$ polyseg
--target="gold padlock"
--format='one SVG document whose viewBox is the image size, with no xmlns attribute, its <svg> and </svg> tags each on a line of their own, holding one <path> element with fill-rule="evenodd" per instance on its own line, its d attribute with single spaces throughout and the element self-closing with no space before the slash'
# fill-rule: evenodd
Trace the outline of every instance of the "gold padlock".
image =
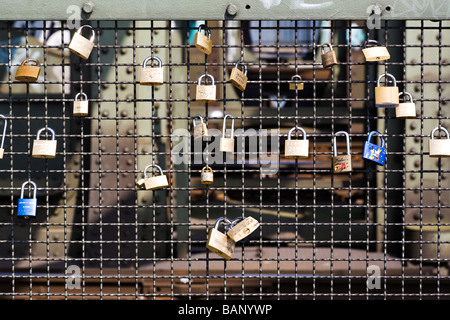
<svg viewBox="0 0 450 320">
<path fill-rule="evenodd" d="M 244 91 L 246 87 L 248 79 L 247 74 L 247 66 L 243 64 L 241 60 L 239 60 L 235 63 L 235 67 L 233 67 L 230 76 L 230 82 L 237 88 L 242 91 Z M 242 64 L 243 68 L 243 71 L 239 70 L 238 67 L 239 64 Z"/>
<path fill-rule="evenodd" d="M 297 127 L 294 127 L 289 130 L 287 139 L 285 142 L 285 157 L 288 158 L 305 158 L 309 157 L 309 140 L 307 140 L 306 132 L 303 128 L 299 127 L 295 126 Z M 303 138 L 302 140 L 291 140 L 291 135 L 294 130 L 299 130 L 302 132 Z"/>
<path fill-rule="evenodd" d="M 431 131 L 429 143 L 429 156 L 432 157 L 450 157 L 450 138 L 448 130 L 445 127 L 441 126 L 437 126 Z M 434 136 L 436 131 L 438 131 L 438 130 L 442 131 L 445 133 L 446 137 L 445 139 L 441 138 L 436 140 Z"/>
<path fill-rule="evenodd" d="M 164 74 L 162 64 L 162 62 L 160 58 L 156 56 L 150 56 L 145 59 L 143 63 L 141 68 L 140 81 L 140 85 L 162 85 L 164 81 Z M 159 66 L 155 67 L 147 67 L 147 63 L 151 60 L 156 60 Z"/>
<path fill-rule="evenodd" d="M 203 117 L 200 115 L 196 115 L 193 119 L 193 123 L 194 139 L 200 139 L 206 137 L 208 137 L 208 130 L 206 124 L 203 120 Z M 200 124 L 198 125 L 196 124 L 195 119 L 195 118 L 199 118 L 200 120 Z"/>
<path fill-rule="evenodd" d="M 167 187 L 169 186 L 168 180 L 166 175 L 163 174 L 163 170 L 159 166 L 155 164 L 151 164 L 151 165 L 146 166 L 144 170 L 144 177 L 145 179 L 144 184 L 144 188 L 147 190 L 155 190 Z M 156 176 L 150 177 L 147 176 L 147 171 L 150 167 L 154 167 L 158 169 L 160 171 L 160 175 Z"/>
<path fill-rule="evenodd" d="M 224 233 L 219 231 L 220 224 L 223 222 L 228 226 L 231 222 L 229 219 L 222 217 L 217 219 L 215 223 L 214 228 L 210 229 L 208 236 L 206 247 L 208 249 L 214 253 L 227 260 L 231 259 L 234 253 L 235 245 L 235 241 L 234 241 Z"/>
<path fill-rule="evenodd" d="M 206 25 L 202 24 L 198 26 L 198 30 L 195 36 L 194 43 L 196 48 L 200 50 L 202 52 L 208 55 L 212 53 L 212 47 L 211 32 L 210 30 Z M 204 30 L 205 34 L 202 33 L 202 30 Z"/>
<path fill-rule="evenodd" d="M 23 61 L 21 65 L 17 68 L 15 76 L 15 80 L 25 82 L 34 82 L 38 79 L 40 71 L 40 66 L 39 61 L 38 61 L 34 59 L 27 59 Z M 31 63 L 31 62 L 35 64 L 34 65 L 30 65 L 27 63 Z"/>
<path fill-rule="evenodd" d="M 337 64 L 337 60 L 335 52 L 331 44 L 330 43 L 326 43 L 322 46 L 321 50 L 321 54 L 322 62 L 323 67 L 326 68 L 330 67 L 336 64 Z M 329 51 L 325 52 L 324 47 L 325 47 L 327 46 L 329 47 Z"/>
<path fill-rule="evenodd" d="M 396 118 L 415 118 L 416 116 L 416 107 L 411 94 L 407 92 L 402 92 L 399 94 L 399 98 L 401 95 L 408 96 L 409 98 L 409 102 L 401 102 L 396 108 Z"/>
<path fill-rule="evenodd" d="M 303 90 L 304 88 L 304 84 L 302 81 L 301 83 L 302 79 L 299 75 L 294 75 L 291 77 L 291 81 L 289 84 L 289 89 L 292 90 Z M 297 80 L 298 78 L 298 82 Z"/>
<path fill-rule="evenodd" d="M 198 80 L 196 90 L 196 99 L 197 101 L 208 102 L 215 101 L 216 99 L 216 88 L 214 78 L 213 76 L 207 73 L 206 73 L 202 75 L 201 75 Z M 202 80 L 205 76 L 211 79 L 211 83 L 212 84 L 208 85 L 207 84 L 203 85 L 201 83 Z"/>
<path fill-rule="evenodd" d="M 89 114 L 89 103 L 87 95 L 83 92 L 81 92 L 76 95 L 74 100 L 73 103 L 73 115 L 78 116 L 85 116 Z M 79 100 L 80 95 L 81 97 L 82 95 L 83 99 L 84 100 Z"/>
<path fill-rule="evenodd" d="M 207 165 L 207 166 L 204 167 L 201 172 L 201 183 L 204 184 L 212 184 L 214 180 L 213 173 L 213 172 L 212 168 Z M 205 170 L 209 170 L 210 171 L 205 171 Z"/>
<path fill-rule="evenodd" d="M 396 81 L 395 77 L 391 74 L 387 73 L 383 73 L 378 77 L 377 81 L 377 85 L 375 88 L 375 106 L 378 107 L 391 108 L 399 106 L 399 89 L 396 85 Z M 393 84 L 393 86 L 380 86 L 380 80 L 384 77 L 391 77 Z"/>
<path fill-rule="evenodd" d="M 379 41 L 373 40 L 368 40 L 364 42 L 362 52 L 364 56 L 366 61 L 370 62 L 375 61 L 382 61 L 390 59 L 390 55 L 386 47 L 382 45 Z M 375 46 L 370 46 L 373 45 Z"/>
<path fill-rule="evenodd" d="M 340 131 L 335 133 L 334 140 L 334 144 L 333 146 L 334 150 L 333 165 L 333 169 L 334 173 L 340 173 L 351 172 L 352 170 L 352 163 L 349 137 L 348 133 L 344 131 Z M 345 136 L 346 140 L 347 154 L 342 155 L 338 155 L 337 150 L 336 136 L 341 134 Z"/>
<path fill-rule="evenodd" d="M 32 157 L 37 158 L 56 158 L 57 140 L 55 140 L 55 134 L 54 130 L 48 127 L 46 129 L 45 127 L 38 130 L 36 140 L 34 140 L 33 144 Z M 48 131 L 51 133 L 52 139 L 50 140 L 40 140 L 40 136 L 43 131 Z"/>
<path fill-rule="evenodd" d="M 7 120 L 5 116 L 1 114 L 0 113 L 0 118 L 3 118 L 4 120 L 4 124 L 2 137 L 0 147 L 0 159 L 3 159 L 4 153 L 4 144 L 6 135 L 7 125 Z"/>
<path fill-rule="evenodd" d="M 234 152 L 234 118 L 231 114 L 227 114 L 224 116 L 223 123 L 223 128 L 222 137 L 220 138 L 219 149 L 222 152 Z M 231 129 L 230 138 L 226 138 L 226 120 L 227 118 L 231 118 Z"/>
<path fill-rule="evenodd" d="M 83 59 L 88 59 L 94 46 L 95 34 L 94 29 L 89 25 L 83 25 L 75 32 L 72 38 L 68 48 L 69 50 Z M 81 33 L 84 28 L 88 28 L 91 29 L 91 35 L 90 39 L 83 37 Z"/>
<path fill-rule="evenodd" d="M 237 242 L 247 237 L 248 236 L 258 228 L 260 224 L 257 220 L 250 216 L 245 218 L 240 217 L 232 221 L 231 220 L 231 225 L 228 231 L 227 230 L 227 234 L 233 241 Z"/>
</svg>

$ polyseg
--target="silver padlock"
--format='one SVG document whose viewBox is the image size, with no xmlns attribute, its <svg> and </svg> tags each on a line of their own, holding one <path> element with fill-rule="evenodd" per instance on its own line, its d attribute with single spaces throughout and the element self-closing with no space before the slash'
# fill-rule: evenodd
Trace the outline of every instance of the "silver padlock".
<svg viewBox="0 0 450 320">
<path fill-rule="evenodd" d="M 231 114 L 227 114 L 224 116 L 223 123 L 223 129 L 222 136 L 220 139 L 219 150 L 222 152 L 234 152 L 234 118 Z M 230 138 L 226 138 L 226 120 L 227 118 L 231 118 L 231 129 Z"/>
<path fill-rule="evenodd" d="M 87 95 L 83 92 L 81 92 L 76 95 L 74 100 L 73 103 L 73 115 L 78 116 L 85 116 L 89 114 L 89 103 Z M 81 100 L 79 99 L 80 96 L 84 98 Z"/>
<path fill-rule="evenodd" d="M 213 76 L 207 73 L 201 75 L 198 79 L 196 90 L 196 99 L 197 101 L 208 102 L 215 101 L 216 99 L 216 90 L 215 81 Z M 205 84 L 205 85 L 201 84 L 202 80 L 204 77 L 208 77 L 211 81 L 210 85 Z"/>
<path fill-rule="evenodd" d="M 306 132 L 303 128 L 299 127 L 295 126 L 297 127 L 294 127 L 289 130 L 287 139 L 285 142 L 285 157 L 288 158 L 305 158 L 309 157 L 309 141 L 307 138 Z M 303 135 L 303 139 L 301 140 L 291 140 L 291 135 L 294 130 L 299 130 L 301 131 Z"/>
<path fill-rule="evenodd" d="M 33 144 L 32 157 L 37 158 L 56 158 L 57 140 L 55 140 L 55 134 L 54 130 L 48 127 L 46 129 L 45 127 L 40 129 L 37 133 L 37 137 L 34 141 Z M 52 139 L 50 140 L 41 140 L 40 137 L 41 133 L 46 130 L 48 131 L 52 134 Z"/>
<path fill-rule="evenodd" d="M 445 127 L 441 126 L 437 126 L 431 131 L 429 143 L 429 156 L 432 157 L 450 157 L 450 138 L 448 130 Z M 434 135 L 437 130 L 445 132 L 446 138 L 435 139 Z"/>
<path fill-rule="evenodd" d="M 407 92 L 399 92 L 399 97 L 403 95 L 408 96 L 409 100 L 409 102 L 400 102 L 398 106 L 396 108 L 396 118 L 415 118 L 416 116 L 416 107 L 411 94 Z"/>
<path fill-rule="evenodd" d="M 203 120 L 203 118 L 202 116 L 198 114 L 199 115 L 194 116 L 193 121 L 193 125 L 194 139 L 200 139 L 208 137 L 208 130 L 206 124 Z M 195 118 L 196 120 L 196 118 L 200 119 L 200 124 L 196 124 Z"/>
<path fill-rule="evenodd" d="M 140 81 L 140 85 L 162 85 L 164 81 L 164 74 L 162 64 L 162 62 L 160 58 L 156 56 L 150 56 L 145 59 L 143 63 L 141 68 Z M 151 60 L 156 60 L 158 64 L 158 67 L 147 67 L 147 63 Z"/>
<path fill-rule="evenodd" d="M 4 144 L 6 135 L 7 125 L 7 120 L 5 116 L 1 114 L 0 113 L 0 118 L 3 118 L 4 120 L 3 134 L 2 135 L 0 147 L 0 159 L 3 159 L 4 153 Z"/>
<path fill-rule="evenodd" d="M 336 173 L 340 173 L 351 172 L 352 170 L 352 163 L 350 147 L 350 142 L 348 133 L 345 131 L 338 131 L 340 132 L 336 132 L 334 138 L 333 137 L 334 142 L 333 146 L 334 150 L 333 163 L 333 172 Z M 346 142 L 347 154 L 342 155 L 338 155 L 337 149 L 336 136 L 339 135 L 344 135 L 346 139 Z"/>
<path fill-rule="evenodd" d="M 89 25 L 83 25 L 75 32 L 73 36 L 69 45 L 68 49 L 72 52 L 84 59 L 88 59 L 94 46 L 95 34 L 94 29 Z M 81 33 L 84 28 L 88 28 L 91 29 L 91 35 L 90 39 L 83 37 Z"/>
</svg>

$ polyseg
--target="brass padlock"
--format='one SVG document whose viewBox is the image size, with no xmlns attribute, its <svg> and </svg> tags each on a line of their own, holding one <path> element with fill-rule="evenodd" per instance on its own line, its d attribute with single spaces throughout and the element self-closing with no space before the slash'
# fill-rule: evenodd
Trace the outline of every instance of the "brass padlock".
<svg viewBox="0 0 450 320">
<path fill-rule="evenodd" d="M 220 138 L 219 149 L 222 152 L 234 152 L 234 118 L 231 114 L 227 114 L 224 116 L 223 123 L 223 128 L 222 137 Z M 227 118 L 231 118 L 231 129 L 230 138 L 226 138 L 226 120 Z"/>
<path fill-rule="evenodd" d="M 334 139 L 334 144 L 333 146 L 334 150 L 333 165 L 333 169 L 334 173 L 340 173 L 351 172 L 352 170 L 352 163 L 349 137 L 348 133 L 344 131 L 340 131 L 335 134 Z M 346 140 L 347 154 L 342 155 L 338 155 L 337 150 L 336 136 L 341 134 L 345 136 Z"/>
<path fill-rule="evenodd" d="M 396 85 L 396 81 L 395 77 L 391 74 L 387 73 L 383 73 L 378 77 L 377 81 L 377 85 L 375 88 L 375 103 L 376 107 L 380 107 L 389 108 L 397 107 L 399 104 L 399 90 Z M 393 84 L 393 86 L 380 86 L 380 80 L 384 77 L 391 77 Z"/>
<path fill-rule="evenodd" d="M 429 143 L 429 156 L 432 157 L 450 157 L 450 138 L 449 133 L 447 129 L 441 126 L 437 126 L 431 131 Z M 434 136 L 435 132 L 439 130 L 445 133 L 446 137 L 445 139 L 441 138 L 439 139 L 435 139 Z"/>
<path fill-rule="evenodd" d="M 231 220 L 231 225 L 228 231 L 227 230 L 227 234 L 233 241 L 237 242 L 243 239 L 248 236 L 258 228 L 260 224 L 257 220 L 250 216 L 245 218 L 240 217 L 232 221 Z"/>
<path fill-rule="evenodd" d="M 83 92 L 81 92 L 76 95 L 74 100 L 73 103 L 73 115 L 78 116 L 85 116 L 89 114 L 89 103 L 87 95 Z M 81 101 L 79 98 L 81 95 L 83 98 Z"/>
<path fill-rule="evenodd" d="M 230 82 L 237 88 L 242 91 L 244 91 L 246 87 L 248 79 L 247 74 L 247 66 L 243 64 L 241 60 L 239 60 L 235 63 L 235 67 L 233 67 L 230 76 Z M 243 67 L 243 71 L 237 68 L 240 63 Z"/>
<path fill-rule="evenodd" d="M 404 95 L 409 97 L 409 102 L 401 102 L 396 108 L 396 117 L 399 118 L 415 118 L 416 116 L 416 107 L 411 94 L 407 92 L 401 92 L 398 96 Z"/>
<path fill-rule="evenodd" d="M 160 58 L 156 56 L 151 56 L 146 58 L 143 62 L 141 69 L 140 78 L 140 85 L 162 85 L 164 81 L 164 74 L 162 64 L 162 62 Z M 151 60 L 156 60 L 159 66 L 155 67 L 147 67 L 147 63 Z"/>
<path fill-rule="evenodd" d="M 75 32 L 72 38 L 68 48 L 69 50 L 83 59 L 88 59 L 94 46 L 95 34 L 94 29 L 89 25 L 83 25 Z M 87 28 L 91 29 L 91 35 L 90 40 L 81 35 L 83 28 Z"/>
<path fill-rule="evenodd" d="M 206 248 L 223 258 L 228 260 L 232 258 L 234 252 L 235 246 L 235 241 L 234 241 L 224 233 L 219 231 L 220 224 L 223 222 L 228 226 L 231 222 L 229 219 L 222 217 L 217 219 L 215 223 L 214 228 L 210 229 L 207 241 Z"/>
<path fill-rule="evenodd" d="M 167 187 L 169 186 L 168 180 L 166 175 L 163 174 L 163 170 L 159 166 L 155 164 L 151 164 L 151 165 L 146 166 L 144 170 L 144 177 L 145 179 L 144 184 L 144 188 L 147 190 L 155 190 Z M 160 175 L 156 176 L 150 177 L 147 176 L 147 171 L 150 167 L 154 167 L 158 169 L 160 171 Z"/>
<path fill-rule="evenodd" d="M 212 53 L 212 47 L 211 32 L 210 30 L 206 25 L 202 24 L 200 25 L 199 25 L 197 33 L 196 32 L 194 43 L 196 48 L 200 50 L 202 52 L 208 55 Z M 202 30 L 204 30 L 205 34 L 202 33 Z"/>
<path fill-rule="evenodd" d="M 303 90 L 304 88 L 304 84 L 302 81 L 301 83 L 302 79 L 299 75 L 294 75 L 291 77 L 291 81 L 289 84 L 289 89 L 292 90 Z M 298 78 L 298 82 L 297 80 Z"/>
<path fill-rule="evenodd" d="M 6 135 L 7 125 L 7 120 L 5 116 L 1 114 L 0 113 L 0 117 L 4 119 L 4 123 L 3 132 L 1 140 L 0 149 L 0 159 L 3 159 L 4 153 L 4 144 Z"/>
<path fill-rule="evenodd" d="M 25 82 L 34 82 L 38 79 L 40 71 L 40 66 L 39 61 L 38 61 L 34 59 L 27 59 L 23 61 L 21 65 L 17 68 L 15 76 L 15 80 Z M 34 63 L 34 65 L 32 64 L 27 64 L 30 63 Z"/>
<path fill-rule="evenodd" d="M 323 67 L 326 68 L 330 67 L 336 64 L 337 64 L 337 60 L 335 52 L 331 44 L 330 43 L 326 43 L 322 46 L 321 50 L 321 54 L 322 62 Z M 329 51 L 325 52 L 324 47 L 325 47 L 327 46 L 329 47 Z"/>
<path fill-rule="evenodd" d="M 208 137 L 208 130 L 206 124 L 203 120 L 203 117 L 200 115 L 196 115 L 193 119 L 193 123 L 194 139 L 200 139 L 206 137 Z M 195 118 L 199 118 L 200 120 L 200 124 L 198 125 L 196 124 L 195 119 Z"/>
<path fill-rule="evenodd" d="M 198 80 L 196 90 L 196 100 L 199 101 L 206 102 L 215 101 L 216 99 L 216 88 L 214 78 L 213 76 L 207 73 L 206 73 L 202 75 L 201 75 Z M 211 85 L 206 85 L 208 84 L 202 85 L 201 82 L 204 76 L 211 78 Z"/>
<path fill-rule="evenodd" d="M 201 183 L 204 184 L 212 184 L 214 180 L 213 173 L 213 172 L 212 168 L 207 165 L 207 166 L 204 167 L 201 172 Z M 209 171 L 204 171 L 207 170 Z"/>
<path fill-rule="evenodd" d="M 382 45 L 379 41 L 373 40 L 368 40 L 364 42 L 362 52 L 364 56 L 366 61 L 370 62 L 375 61 L 383 61 L 389 59 L 390 59 L 390 55 L 386 47 Z"/>
<path fill-rule="evenodd" d="M 303 128 L 299 127 L 295 127 L 291 128 L 288 133 L 288 137 L 286 141 L 285 142 L 285 157 L 288 158 L 307 158 L 309 155 L 309 140 L 307 140 L 306 132 Z M 299 130 L 301 131 L 303 135 L 303 139 L 301 140 L 291 140 L 291 135 L 294 130 Z"/>
<path fill-rule="evenodd" d="M 55 140 L 55 134 L 54 130 L 48 127 L 46 128 L 42 128 L 37 132 L 37 136 L 36 140 L 34 140 L 33 144 L 32 157 L 37 158 L 56 158 L 57 140 Z M 52 139 L 50 140 L 40 140 L 40 136 L 43 131 L 48 131 L 51 133 Z"/>
</svg>

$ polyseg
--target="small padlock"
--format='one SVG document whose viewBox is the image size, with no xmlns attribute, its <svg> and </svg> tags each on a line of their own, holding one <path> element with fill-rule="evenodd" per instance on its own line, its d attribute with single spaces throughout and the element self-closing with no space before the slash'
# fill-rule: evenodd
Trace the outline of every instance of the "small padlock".
<svg viewBox="0 0 450 320">
<path fill-rule="evenodd" d="M 70 51 L 84 59 L 88 59 L 94 46 L 95 34 L 93 28 L 89 25 L 83 25 L 75 32 L 72 38 L 68 48 Z M 83 28 L 87 28 L 91 29 L 91 35 L 90 39 L 83 37 L 81 33 Z"/>
<path fill-rule="evenodd" d="M 150 56 L 145 59 L 143 63 L 141 68 L 140 81 L 140 85 L 162 85 L 164 81 L 164 74 L 162 64 L 162 62 L 160 58 L 156 56 Z M 151 60 L 156 60 L 159 66 L 155 67 L 147 67 L 147 63 Z"/>
<path fill-rule="evenodd" d="M 22 184 L 21 191 L 21 195 L 18 202 L 18 207 L 17 216 L 18 218 L 27 219 L 32 219 L 36 217 L 37 205 L 37 197 L 36 199 L 37 188 L 36 184 L 32 181 L 27 181 Z M 31 184 L 33 187 L 33 198 L 24 198 L 24 189 L 27 184 Z"/>
<path fill-rule="evenodd" d="M 213 76 L 207 73 L 205 73 L 199 77 L 196 89 L 196 100 L 199 101 L 206 102 L 215 101 L 216 99 L 216 88 L 214 78 Z M 206 85 L 208 84 L 202 85 L 201 82 L 203 77 L 207 76 L 211 79 L 211 85 Z"/>
<path fill-rule="evenodd" d="M 55 140 L 55 134 L 54 130 L 48 127 L 46 128 L 41 128 L 37 133 L 37 138 L 33 143 L 32 157 L 37 158 L 56 158 L 57 140 Z M 45 130 L 49 131 L 52 135 L 52 139 L 50 140 L 40 140 L 40 136 L 43 131 L 45 131 Z"/>
<path fill-rule="evenodd" d="M 199 25 L 197 33 L 196 32 L 194 43 L 196 48 L 200 50 L 202 52 L 208 55 L 212 53 L 212 47 L 211 32 L 210 30 L 206 25 L 202 24 L 200 25 Z M 200 31 L 204 30 L 206 34 L 204 34 Z"/>
<path fill-rule="evenodd" d="M 299 75 L 294 75 L 291 77 L 291 81 L 289 84 L 289 89 L 292 90 L 303 90 L 304 88 L 304 84 L 302 81 L 301 83 L 302 79 Z M 297 80 L 298 78 L 298 82 Z"/>
<path fill-rule="evenodd" d="M 326 43 L 322 46 L 321 50 L 321 54 L 322 62 L 323 67 L 326 68 L 330 67 L 336 64 L 337 64 L 337 60 L 335 52 L 331 44 L 330 43 Z M 327 46 L 329 47 L 329 51 L 325 52 L 324 47 L 325 47 Z"/>
<path fill-rule="evenodd" d="M 166 175 L 163 174 L 163 170 L 159 166 L 155 164 L 151 164 L 151 165 L 146 166 L 144 170 L 144 186 L 146 190 L 155 190 L 167 187 L 169 186 L 168 180 Z M 150 167 L 154 167 L 158 169 L 160 171 L 160 175 L 156 176 L 150 177 L 147 176 L 147 171 Z"/>
<path fill-rule="evenodd" d="M 202 169 L 201 174 L 201 183 L 204 184 L 212 184 L 214 180 L 213 171 L 211 167 L 207 166 L 206 166 Z M 209 171 L 204 171 L 207 170 Z"/>
<path fill-rule="evenodd" d="M 27 59 L 23 61 L 21 65 L 17 68 L 15 76 L 15 80 L 25 82 L 34 82 L 38 79 L 40 71 L 40 66 L 39 61 L 38 61 L 34 59 Z M 30 62 L 35 64 L 29 64 Z"/>
<path fill-rule="evenodd" d="M 246 87 L 248 79 L 247 74 L 247 66 L 243 64 L 241 60 L 239 60 L 235 63 L 235 67 L 233 67 L 230 76 L 230 82 L 237 88 L 242 91 L 244 91 Z M 243 67 L 243 71 L 237 68 L 240 63 Z"/>
<path fill-rule="evenodd" d="M 377 81 L 377 85 L 375 88 L 375 103 L 376 107 L 380 107 L 389 108 L 397 107 L 399 104 L 399 90 L 396 85 L 396 81 L 395 77 L 391 74 L 387 73 L 383 73 L 378 77 Z M 380 80 L 384 77 L 391 77 L 393 84 L 393 86 L 380 86 Z"/>
<path fill-rule="evenodd" d="M 450 157 L 450 138 L 449 133 L 447 129 L 441 126 L 437 126 L 439 127 L 436 127 L 431 131 L 429 143 L 429 156 L 432 157 Z M 439 139 L 435 139 L 434 136 L 435 132 L 439 130 L 441 130 L 445 133 L 446 137 L 445 139 L 441 138 Z"/>
<path fill-rule="evenodd" d="M 363 153 L 363 159 L 365 159 L 374 162 L 378 165 L 384 165 L 385 163 L 385 159 L 387 151 L 384 147 L 384 140 L 380 132 L 376 131 L 371 131 L 368 136 L 367 140 L 364 144 Z M 381 140 L 381 146 L 377 145 L 370 142 L 372 135 L 376 135 L 380 136 Z"/>
<path fill-rule="evenodd" d="M 335 134 L 334 139 L 334 144 L 333 146 L 334 150 L 333 165 L 333 169 L 334 173 L 340 173 L 351 172 L 352 170 L 352 164 L 350 146 L 349 136 L 347 132 L 343 131 L 340 131 Z M 337 153 L 337 149 L 336 136 L 341 134 L 345 136 L 346 140 L 347 154 L 342 155 L 338 155 Z"/>
<path fill-rule="evenodd" d="M 203 120 L 203 117 L 200 115 L 196 115 L 193 119 L 193 125 L 194 139 L 201 139 L 205 137 L 208 137 L 208 130 L 206 124 Z M 196 124 L 195 119 L 195 118 L 199 118 L 200 120 L 200 124 L 198 125 Z"/>
<path fill-rule="evenodd" d="M 306 133 L 304 129 L 298 126 L 294 127 L 289 130 L 287 139 L 285 142 L 285 157 L 288 158 L 305 158 L 309 157 L 309 141 L 307 137 Z M 302 140 L 291 140 L 291 135 L 294 130 L 299 130 L 302 132 L 303 138 Z"/>
<path fill-rule="evenodd" d="M 234 119 L 232 115 L 228 114 L 227 113 L 224 117 L 223 122 L 223 128 L 222 137 L 220 138 L 219 149 L 222 152 L 234 152 Z M 226 120 L 227 118 L 231 118 L 231 129 L 230 138 L 226 138 Z"/>
<path fill-rule="evenodd" d="M 3 159 L 4 153 L 4 144 L 6 135 L 7 125 L 7 120 L 5 116 L 1 114 L 0 113 L 0 117 L 4 119 L 4 123 L 3 132 L 1 140 L 0 149 L 0 159 Z"/>
<path fill-rule="evenodd" d="M 230 228 L 227 232 L 227 234 L 233 241 L 237 242 L 243 239 L 248 236 L 258 228 L 260 224 L 257 220 L 250 216 L 245 218 L 240 217 L 232 221 L 231 220 L 231 224 Z"/>
<path fill-rule="evenodd" d="M 230 238 L 226 234 L 219 231 L 220 223 L 223 222 L 228 225 L 232 222 L 229 219 L 222 217 L 217 219 L 215 223 L 214 228 L 210 229 L 208 236 L 206 247 L 207 248 L 214 253 L 227 260 L 231 259 L 233 255 L 235 247 L 235 241 Z"/>
<path fill-rule="evenodd" d="M 409 102 L 401 102 L 396 108 L 396 118 L 415 118 L 416 116 L 416 107 L 411 94 L 407 92 L 402 92 L 399 94 L 399 98 L 401 95 L 405 95 L 409 97 Z"/>
<path fill-rule="evenodd" d="M 390 55 L 386 47 L 382 45 L 379 41 L 373 40 L 368 40 L 364 42 L 362 52 L 365 58 L 365 60 L 369 62 L 374 61 L 383 61 L 389 59 L 390 59 Z M 373 45 L 375 46 L 370 46 Z"/>
<path fill-rule="evenodd" d="M 89 114 L 89 103 L 87 95 L 83 92 L 81 92 L 76 95 L 74 100 L 73 103 L 73 115 L 78 116 L 85 116 Z M 82 100 L 78 100 L 81 95 L 83 98 Z"/>
</svg>

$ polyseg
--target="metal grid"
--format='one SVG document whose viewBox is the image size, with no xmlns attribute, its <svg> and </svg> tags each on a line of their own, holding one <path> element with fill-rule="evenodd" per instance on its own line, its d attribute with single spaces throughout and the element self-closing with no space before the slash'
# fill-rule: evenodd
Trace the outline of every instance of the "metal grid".
<svg viewBox="0 0 450 320">
<path fill-rule="evenodd" d="M 367 30 L 364 21 L 206 21 L 212 32 L 213 55 L 200 54 L 189 40 L 198 28 L 189 21 L 89 21 L 96 33 L 95 48 L 87 62 L 68 52 L 67 45 L 71 36 L 65 22 L 26 21 L 3 23 L 0 30 L 2 58 L 1 111 L 8 119 L 4 158 L 1 162 L 1 297 L 7 299 L 395 299 L 448 297 L 448 165 L 446 159 L 430 160 L 427 147 L 431 127 L 448 124 L 446 111 L 448 83 L 448 24 L 444 21 L 383 21 L 381 30 Z M 235 117 L 235 128 L 261 139 L 264 128 L 274 134 L 265 156 L 279 164 L 275 173 L 268 173 L 260 155 L 247 148 L 224 164 L 211 164 L 216 182 L 207 186 L 199 183 L 200 172 L 205 163 L 195 158 L 204 153 L 192 149 L 196 142 L 191 137 L 193 116 L 201 113 L 210 130 L 221 132 L 223 116 L 228 113 Z M 232 261 L 225 261 L 205 249 L 207 233 L 221 215 L 231 219 L 251 215 L 261 223 L 257 231 L 237 246 Z M 372 91 L 378 75 L 384 71 L 394 74 L 400 90 L 412 93 L 418 110 L 417 120 L 398 120 L 392 109 L 375 109 Z M 331 163 L 333 133 L 341 130 L 349 132 L 353 159 L 353 173 L 333 175 Z M 312 152 L 307 160 L 288 160 L 282 155 L 288 130 L 297 124 L 306 129 Z M 15 217 L 21 184 L 31 178 L 38 186 L 38 219 L 26 222 Z M 370 130 L 382 131 L 388 151 L 387 163 L 383 168 L 366 163 L 361 158 L 363 144 Z M 30 158 L 32 142 L 39 127 L 53 127 L 58 141 L 57 159 L 42 160 Z M 165 84 L 159 88 L 139 86 L 139 67 L 146 56 L 159 55 L 165 69 Z M 159 164 L 170 179 L 170 187 L 156 191 L 138 190 L 135 184 L 147 164 Z M 37 84 L 21 84 L 14 81 L 14 73 L 22 58 L 37 55 L 43 68 Z M 364 39 L 380 39 L 391 52 L 391 59 L 380 64 L 365 63 L 360 50 Z M 213 74 L 219 91 L 217 102 L 205 104 L 195 101 L 195 87 L 198 77 L 205 72 Z M 238 58 L 248 65 L 249 84 L 245 92 L 237 92 L 228 81 L 229 72 Z M 79 118 L 71 114 L 71 104 L 75 94 L 82 91 L 89 95 L 90 115 Z M 338 65 L 330 69 L 321 68 L 320 45 L 330 40 L 338 54 Z M 300 74 L 306 86 L 302 92 L 288 91 L 289 80 L 293 74 Z M 381 287 L 372 289 L 367 284 L 373 265 L 380 270 Z M 70 288 L 71 265 L 80 267 L 80 288 Z M 174 163 L 175 150 L 189 161 Z M 189 147 L 178 151 L 180 139 Z"/>
</svg>

